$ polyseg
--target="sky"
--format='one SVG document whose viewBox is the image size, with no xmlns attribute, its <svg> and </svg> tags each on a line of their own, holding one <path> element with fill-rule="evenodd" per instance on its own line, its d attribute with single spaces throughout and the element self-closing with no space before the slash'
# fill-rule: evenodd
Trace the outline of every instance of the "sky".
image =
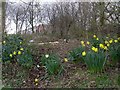
<svg viewBox="0 0 120 90">
<path fill-rule="evenodd" d="M 8 34 L 12 34 L 16 32 L 15 31 L 16 26 L 14 22 L 12 21 L 11 20 L 10 26 L 6 28 L 6 32 L 7 30 Z M 36 2 L 47 3 L 55 2 L 57 0 L 35 0 Z M 32 0 L 5 0 L 11 2 L 21 3 L 21 1 L 28 2 Z M 23 26 L 23 28 L 24 28 L 24 27 Z"/>
</svg>

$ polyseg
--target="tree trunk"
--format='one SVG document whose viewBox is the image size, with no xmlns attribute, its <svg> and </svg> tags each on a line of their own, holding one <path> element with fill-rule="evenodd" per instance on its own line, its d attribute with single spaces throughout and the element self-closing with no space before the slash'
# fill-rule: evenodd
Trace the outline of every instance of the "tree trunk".
<svg viewBox="0 0 120 90">
<path fill-rule="evenodd" d="M 5 30 L 5 15 L 6 17 L 5 10 L 6 2 L 2 2 L 2 19 L 1 17 L 2 21 L 2 32 L 3 34 L 6 33 Z"/>
</svg>

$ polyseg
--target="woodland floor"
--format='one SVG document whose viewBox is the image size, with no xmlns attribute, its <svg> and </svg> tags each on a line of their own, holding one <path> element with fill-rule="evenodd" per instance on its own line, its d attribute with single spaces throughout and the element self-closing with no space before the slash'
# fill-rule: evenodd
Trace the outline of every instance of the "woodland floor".
<svg viewBox="0 0 120 90">
<path fill-rule="evenodd" d="M 105 72 L 104 72 L 100 74 L 98 73 L 94 74 L 89 72 L 86 67 L 87 66 L 82 63 L 76 63 L 78 64 L 71 62 L 64 62 L 63 60 L 67 55 L 69 51 L 76 47 L 80 46 L 80 41 L 76 40 L 71 40 L 67 43 L 62 40 L 58 40 L 59 43 L 52 45 L 54 44 L 39 45 L 34 43 L 31 45 L 33 49 L 34 50 L 32 50 L 35 62 L 32 69 L 30 70 L 24 69 L 17 64 L 18 63 L 12 64 L 7 64 L 7 63 L 2 66 L 3 85 L 6 87 L 27 87 L 52 88 L 86 88 L 95 87 L 99 88 L 103 87 L 110 88 L 115 88 L 119 87 L 117 83 L 118 72 L 118 68 L 116 65 L 109 67 L 109 66 L 105 68 Z M 48 78 L 45 71 L 43 67 L 37 68 L 36 66 L 39 60 L 40 55 L 43 53 L 49 53 L 51 52 L 56 53 L 60 56 L 62 64 L 65 66 L 62 75 L 55 77 L 53 76 Z M 37 77 L 39 80 L 39 82 L 37 86 L 35 85 L 34 80 Z"/>
</svg>

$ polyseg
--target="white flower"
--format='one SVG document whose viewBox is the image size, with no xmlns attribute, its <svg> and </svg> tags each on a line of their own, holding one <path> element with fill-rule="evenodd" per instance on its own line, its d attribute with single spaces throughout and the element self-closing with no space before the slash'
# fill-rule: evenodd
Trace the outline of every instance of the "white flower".
<svg viewBox="0 0 120 90">
<path fill-rule="evenodd" d="M 30 40 L 29 42 L 34 42 L 34 40 Z"/>
<path fill-rule="evenodd" d="M 47 54 L 44 56 L 47 58 L 50 56 Z"/>
<path fill-rule="evenodd" d="M 38 68 L 41 66 L 37 65 L 37 69 Z"/>
</svg>

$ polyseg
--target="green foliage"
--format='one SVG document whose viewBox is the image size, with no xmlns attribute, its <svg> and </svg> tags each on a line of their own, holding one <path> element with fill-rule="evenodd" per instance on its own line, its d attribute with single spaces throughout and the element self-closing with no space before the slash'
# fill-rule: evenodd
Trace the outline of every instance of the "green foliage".
<svg viewBox="0 0 120 90">
<path fill-rule="evenodd" d="M 23 67 L 27 68 L 31 68 L 33 64 L 33 59 L 31 54 L 29 50 L 26 49 L 22 54 L 17 56 L 18 60 L 17 58 L 19 65 L 20 63 Z"/>
<path fill-rule="evenodd" d="M 83 46 L 79 46 L 81 47 L 76 48 L 69 52 L 69 56 L 68 54 L 69 60 L 70 60 L 74 62 L 84 61 L 83 60 L 83 58 L 81 54 L 84 50 L 85 48 Z"/>
<path fill-rule="evenodd" d="M 106 56 L 105 52 L 101 51 L 96 52 L 92 51 L 88 51 L 85 57 L 84 58 L 85 63 L 90 71 L 93 72 L 98 72 L 102 71 L 106 62 Z"/>
<path fill-rule="evenodd" d="M 109 53 L 111 60 L 112 58 L 112 63 L 115 64 L 119 61 L 117 60 L 120 60 L 120 42 L 116 42 L 118 43 L 112 43 L 109 48 Z"/>
<path fill-rule="evenodd" d="M 3 63 L 7 61 L 10 61 L 12 63 L 18 62 L 19 64 L 23 66 L 28 67 L 32 66 L 32 56 L 29 50 L 26 46 L 24 41 L 20 35 L 8 35 L 10 36 L 3 37 L 2 53 L 2 59 Z"/>
<path fill-rule="evenodd" d="M 117 83 L 120 87 L 120 75 L 119 74 L 117 81 Z"/>
<path fill-rule="evenodd" d="M 52 54 L 48 55 L 43 55 L 41 58 L 41 62 L 44 67 L 45 65 L 46 70 L 49 76 L 50 75 L 58 75 L 62 72 L 63 68 L 63 66 L 61 65 L 59 57 L 55 54 Z"/>
<path fill-rule="evenodd" d="M 103 38 L 99 38 L 95 37 L 97 38 L 92 38 L 89 40 L 92 46 L 97 47 L 98 48 L 100 43 L 104 42 L 103 41 Z M 97 39 L 98 39 L 98 40 L 97 41 Z"/>
</svg>

